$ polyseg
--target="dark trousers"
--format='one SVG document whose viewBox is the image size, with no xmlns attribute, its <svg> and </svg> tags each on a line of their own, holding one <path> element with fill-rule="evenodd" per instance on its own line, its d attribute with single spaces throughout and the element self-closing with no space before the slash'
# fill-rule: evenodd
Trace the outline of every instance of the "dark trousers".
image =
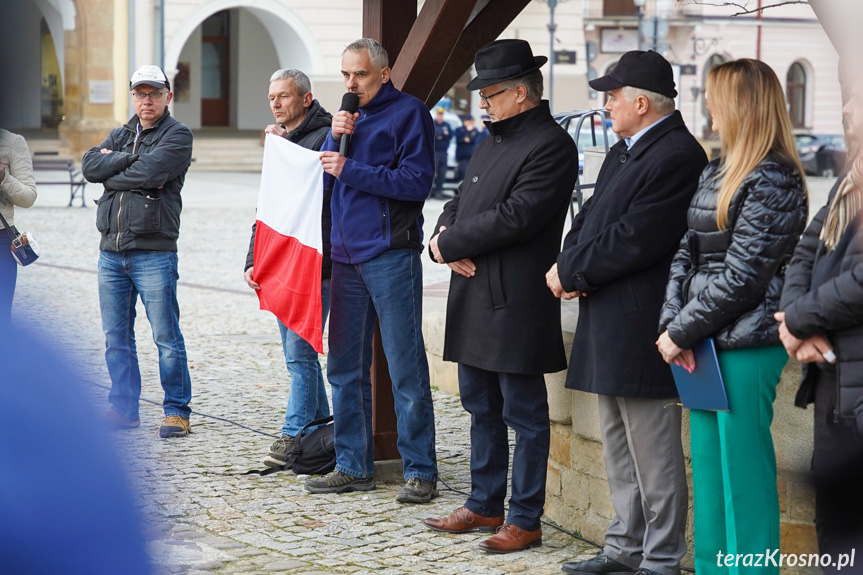
<svg viewBox="0 0 863 575">
<path fill-rule="evenodd" d="M 833 413 L 836 402 L 836 382 L 835 373 L 828 371 L 820 371 L 816 387 L 815 407 L 813 469 L 816 490 L 815 523 L 820 552 L 832 554 L 835 562 L 838 554 L 849 554 L 856 547 L 858 552 L 863 551 L 863 438 L 856 428 L 846 423 L 835 423 Z M 855 565 L 843 567 L 841 574 L 863 573 L 863 555 L 855 557 Z M 824 573 L 838 573 L 833 566 L 824 567 Z"/>
<path fill-rule="evenodd" d="M 528 375 L 492 372 L 459 363 L 459 383 L 462 405 L 471 415 L 471 494 L 464 506 L 473 512 L 488 517 L 503 517 L 509 462 L 508 426 L 516 432 L 512 466 L 512 487 L 507 522 L 528 530 L 539 529 L 545 501 L 545 490 L 550 438 L 547 392 L 543 375 Z"/>
<path fill-rule="evenodd" d="M 435 151 L 435 167 L 434 190 L 438 193 L 443 191 L 446 178 L 447 168 L 447 151 Z"/>
<path fill-rule="evenodd" d="M 14 293 L 17 277 L 18 266 L 11 253 L 11 239 L 6 230 L 0 224 L 0 325 L 7 323 L 11 320 L 11 315 Z"/>
</svg>

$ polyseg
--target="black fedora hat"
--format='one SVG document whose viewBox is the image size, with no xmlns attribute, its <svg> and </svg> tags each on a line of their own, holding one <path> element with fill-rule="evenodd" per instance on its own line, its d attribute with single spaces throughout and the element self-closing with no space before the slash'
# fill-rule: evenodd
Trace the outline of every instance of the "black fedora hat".
<svg viewBox="0 0 863 575">
<path fill-rule="evenodd" d="M 589 82 L 591 88 L 598 91 L 605 92 L 626 86 L 643 89 L 673 98 L 677 96 L 672 68 L 669 62 L 661 55 L 653 51 L 634 50 L 624 54 L 610 72 L 604 76 L 595 79 Z"/>
<path fill-rule="evenodd" d="M 519 77 L 538 69 L 549 60 L 544 56 L 534 56 L 528 42 L 517 39 L 504 39 L 495 41 L 483 47 L 475 55 L 475 66 L 477 74 L 467 85 L 468 90 L 478 90 L 505 80 Z"/>
</svg>

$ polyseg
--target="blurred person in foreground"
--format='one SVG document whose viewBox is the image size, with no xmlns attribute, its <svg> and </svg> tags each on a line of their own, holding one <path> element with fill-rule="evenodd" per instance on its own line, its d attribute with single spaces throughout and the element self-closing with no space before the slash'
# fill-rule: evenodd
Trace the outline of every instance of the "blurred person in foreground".
<svg viewBox="0 0 863 575">
<path fill-rule="evenodd" d="M 677 96 L 671 64 L 654 51 L 632 51 L 624 54 L 612 72 L 589 83 L 593 89 L 605 92 L 613 130 L 621 137 L 605 158 L 596 183 L 595 192 L 578 213 L 555 265 L 546 273 L 547 282 L 554 295 L 568 300 L 578 296 L 579 314 L 565 387 L 597 394 L 604 458 L 614 516 L 606 531 L 603 551 L 592 559 L 563 563 L 562 570 L 570 574 L 627 573 L 677 575 L 686 549 L 685 535 L 688 497 L 685 464 L 681 440 L 681 408 L 671 405 L 678 395 L 670 369 L 655 352 L 656 328 L 672 258 L 686 229 L 686 212 L 707 158 L 703 149 L 687 129 L 673 99 Z"/>
<path fill-rule="evenodd" d="M 788 356 L 779 341 L 779 329 L 772 315 L 778 310 L 785 269 L 807 220 L 807 195 L 781 84 L 770 67 L 757 60 L 741 59 L 718 65 L 708 73 L 705 98 L 721 143 L 720 157 L 705 168 L 688 213 L 689 230 L 673 260 L 659 327 L 658 349 L 665 361 L 696 369 L 691 348 L 705 338 L 713 337 L 731 411 L 690 410 L 691 453 L 694 497 L 694 563 L 699 575 L 745 571 L 717 564 L 717 551 L 728 555 L 759 553 L 779 548 L 779 508 L 776 461 L 770 428 L 777 385 Z M 765 565 L 759 573 L 778 573 L 778 566 Z"/>
<path fill-rule="evenodd" d="M 189 434 L 192 390 L 185 344 L 180 328 L 177 295 L 178 267 L 177 244 L 182 206 L 181 192 L 191 160 L 193 136 L 189 128 L 172 117 L 168 109 L 173 96 L 168 78 L 158 66 L 146 65 L 135 71 L 130 80 L 130 92 L 135 114 L 125 125 L 112 130 L 103 142 L 86 153 L 82 161 L 82 172 L 88 181 L 104 184 L 104 192 L 97 202 L 96 226 L 101 235 L 98 268 L 99 300 L 106 345 L 105 357 L 112 384 L 108 399 L 111 407 L 105 415 L 111 425 L 122 430 L 140 426 L 139 407 L 141 380 L 134 332 L 135 308 L 139 295 L 145 308 L 158 350 L 160 380 L 164 393 L 163 407 L 165 417 L 158 430 L 161 438 L 180 437 Z"/>
<path fill-rule="evenodd" d="M 308 342 L 277 319 L 287 370 L 290 376 L 290 389 L 281 436 L 271 444 L 263 463 L 269 467 L 280 468 L 287 464 L 287 454 L 293 449 L 295 440 L 303 427 L 313 421 L 330 415 L 330 409 L 318 354 Z M 309 77 L 300 70 L 279 69 L 270 77 L 268 99 L 276 123 L 267 126 L 264 131 L 312 150 L 320 150 L 330 128 L 332 117 L 313 96 Z M 326 324 L 329 307 L 329 288 L 331 272 L 330 247 L 331 216 L 330 211 L 331 188 L 325 188 L 322 212 L 322 240 L 323 252 L 321 280 L 322 323 Z M 250 288 L 257 290 L 261 287 L 254 279 L 254 250 L 257 224 L 253 224 L 243 277 Z M 285 173 L 283 180 L 285 186 L 290 186 L 294 174 Z"/>
<path fill-rule="evenodd" d="M 831 191 L 826 205 L 821 208 L 805 232 L 788 269 L 779 312 L 775 314 L 781 340 L 787 352 L 802 363 L 802 378 L 795 404 L 803 408 L 814 402 L 814 448 L 812 466 L 815 482 L 815 523 L 820 552 L 836 556 L 841 553 L 850 554 L 856 546 L 863 552 L 863 75 L 848 75 L 851 83 L 849 97 L 843 109 L 850 162 Z M 863 558 L 861 554 L 856 565 L 841 569 L 842 573 L 863 573 Z M 825 566 L 825 573 L 839 572 L 835 566 Z"/>
<path fill-rule="evenodd" d="M 0 211 L 10 226 L 14 224 L 15 207 L 28 208 L 34 204 L 37 194 L 30 152 L 25 139 L 21 136 L 0 128 Z M 12 305 L 18 270 L 18 266 L 10 250 L 12 239 L 4 226 L 0 225 L 0 322 L 8 322 L 11 318 Z"/>
<path fill-rule="evenodd" d="M 3 382 L 0 386 L 0 548 L 0 571 L 5 575 L 149 575 L 153 572 L 146 548 L 139 498 L 134 495 L 116 447 L 110 444 L 104 425 L 87 398 L 88 392 L 75 370 L 40 338 L 16 326 L 13 330 L 0 319 L 0 362 L 3 372 Z"/>
</svg>

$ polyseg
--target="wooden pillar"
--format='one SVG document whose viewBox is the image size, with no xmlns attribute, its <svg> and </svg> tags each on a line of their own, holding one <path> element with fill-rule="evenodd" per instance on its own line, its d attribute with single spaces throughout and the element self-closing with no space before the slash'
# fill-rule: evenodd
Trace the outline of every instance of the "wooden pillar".
<svg viewBox="0 0 863 575">
<path fill-rule="evenodd" d="M 376 325 L 373 340 L 373 353 L 371 371 L 372 401 L 372 421 L 374 456 L 376 461 L 400 459 L 400 455 L 397 449 L 398 436 L 391 379 L 388 370 L 388 366 L 382 345 L 379 326 Z M 400 0 L 363 0 L 363 36 L 375 39 L 382 44 L 388 53 L 391 65 L 397 58 L 416 18 L 416 3 Z"/>
</svg>

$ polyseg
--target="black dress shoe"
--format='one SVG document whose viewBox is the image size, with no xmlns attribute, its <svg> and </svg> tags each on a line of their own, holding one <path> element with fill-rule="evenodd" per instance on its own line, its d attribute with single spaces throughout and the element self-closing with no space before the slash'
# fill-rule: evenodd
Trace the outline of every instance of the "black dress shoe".
<svg viewBox="0 0 863 575">
<path fill-rule="evenodd" d="M 575 562 L 567 562 L 562 565 L 562 571 L 571 575 L 603 575 L 613 573 L 635 573 L 636 570 L 610 558 L 606 555 L 601 553 L 593 558 L 587 560 Z"/>
</svg>

